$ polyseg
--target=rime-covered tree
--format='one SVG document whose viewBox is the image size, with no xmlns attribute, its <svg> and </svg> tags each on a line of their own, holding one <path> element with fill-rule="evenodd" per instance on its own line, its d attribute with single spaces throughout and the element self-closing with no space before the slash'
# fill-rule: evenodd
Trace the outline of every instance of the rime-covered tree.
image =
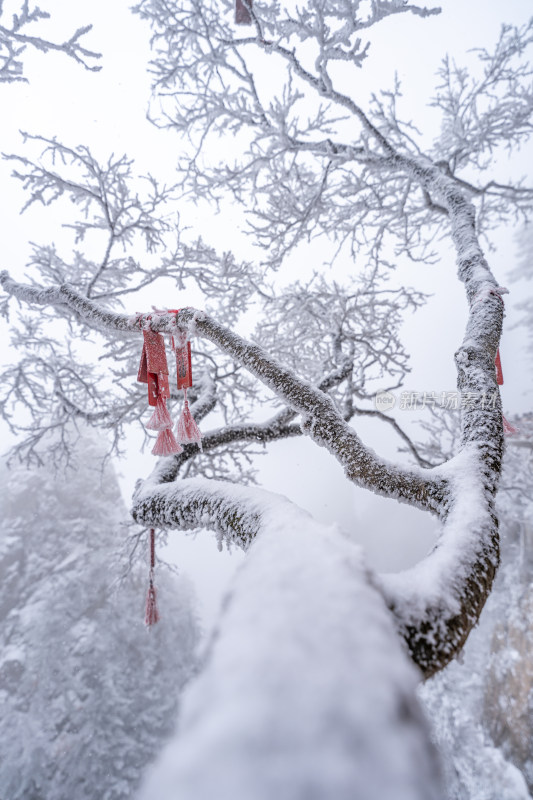
<svg viewBox="0 0 533 800">
<path fill-rule="evenodd" d="M 41 466 L 2 466 L 0 561 L 1 654 L 0 659 L 0 692 L 2 708 L 0 723 L 0 781 L 3 796 L 12 800 L 123 799 L 131 797 L 146 764 L 151 761 L 173 729 L 180 690 L 192 671 L 198 632 L 188 580 L 157 574 L 166 617 L 150 635 L 142 628 L 148 571 L 137 564 L 119 581 L 125 570 L 118 557 L 123 547 L 123 523 L 126 515 L 115 474 L 109 463 L 101 468 L 106 449 L 93 431 L 84 430 L 72 452 L 71 464 L 55 475 L 44 462 Z"/>
<path fill-rule="evenodd" d="M 372 32 L 390 16 L 409 13 L 421 18 L 438 12 L 400 1 L 314 0 L 306 4 L 249 3 L 250 26 L 235 26 L 230 0 L 145 0 L 136 10 L 152 24 L 157 123 L 176 129 L 183 154 L 174 188 L 135 182 L 127 158 L 98 162 L 87 149 L 31 136 L 27 147 L 46 146 L 41 160 L 29 153 L 12 157 L 32 204 L 71 198 L 85 216 L 69 220 L 78 248 L 68 256 L 50 244 L 35 246 L 28 284 L 0 275 L 6 294 L 40 311 L 21 320 L 14 338 L 23 351 L 20 361 L 4 374 L 3 415 L 16 427 L 12 404 L 27 408 L 30 433 L 18 451 L 31 460 L 53 397 L 56 427 L 75 415 L 120 433 L 124 424 L 139 417 L 145 401 L 134 383 L 142 327 L 196 337 L 194 359 L 199 368 L 192 408 L 204 427 L 203 453 L 190 443 L 181 454 L 162 460 L 136 491 L 131 512 L 141 524 L 182 529 L 212 526 L 221 537 L 250 550 L 201 677 L 184 702 L 181 742 L 147 792 L 149 797 L 274 796 L 353 797 L 354 784 L 383 799 L 439 797 L 433 758 L 414 697 L 415 674 L 409 671 L 392 624 L 425 677 L 441 669 L 460 651 L 489 594 L 499 560 L 498 525 L 495 507 L 503 446 L 502 415 L 494 364 L 503 318 L 502 292 L 481 247 L 490 227 L 531 213 L 533 190 L 489 174 L 495 153 L 525 143 L 532 130 L 533 97 L 527 51 L 532 41 L 532 22 L 519 29 L 504 26 L 493 52 L 478 51 L 478 70 L 466 70 L 445 59 L 432 102 L 442 117 L 441 136 L 429 146 L 411 122 L 401 120 L 399 84 L 366 100 L 357 91 Z M 423 300 L 416 291 L 387 287 L 386 277 L 403 259 L 436 260 L 435 241 L 442 236 L 453 246 L 470 310 L 463 340 L 455 355 L 462 406 L 459 452 L 433 468 L 393 420 L 369 407 L 371 378 L 386 376 L 390 388 L 400 386 L 408 363 L 397 334 L 402 310 Z M 347 481 L 436 515 L 442 525 L 437 547 L 414 568 L 397 576 L 370 576 L 353 545 L 276 498 L 246 486 L 245 464 L 257 443 L 305 434 L 341 462 Z M 160 215 L 177 194 L 241 203 L 255 242 L 264 248 L 260 264 L 245 263 L 186 238 L 172 217 Z M 273 269 L 288 271 L 299 253 L 314 258 L 308 239 L 326 236 L 340 259 L 354 259 L 348 281 L 316 264 L 306 280 L 274 285 Z M 417 464 L 391 463 L 366 446 L 357 433 L 356 415 L 371 413 L 393 426 L 408 446 Z M 202 308 L 139 313 L 141 291 L 158 281 L 162 291 L 198 292 Z M 98 381 L 74 344 L 59 343 L 59 318 L 69 332 L 105 343 L 111 378 Z M 240 332 L 248 329 L 251 309 L 258 320 L 251 342 Z M 412 34 L 423 36 L 423 20 L 416 19 Z M 139 237 L 144 237 L 148 254 L 140 256 Z M 265 421 L 265 398 L 274 412 Z"/>
</svg>

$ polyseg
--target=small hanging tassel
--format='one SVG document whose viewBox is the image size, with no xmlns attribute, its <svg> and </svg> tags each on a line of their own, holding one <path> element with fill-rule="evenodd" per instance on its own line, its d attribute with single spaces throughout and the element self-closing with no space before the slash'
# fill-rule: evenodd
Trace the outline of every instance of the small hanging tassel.
<svg viewBox="0 0 533 800">
<path fill-rule="evenodd" d="M 187 390 L 184 388 L 184 406 L 176 426 L 176 437 L 178 442 L 182 443 L 198 443 L 201 450 L 201 445 L 202 435 L 190 411 L 187 396 Z"/>
<path fill-rule="evenodd" d="M 178 454 L 183 451 L 173 435 L 171 428 L 166 428 L 159 432 L 156 442 L 152 450 L 152 454 L 158 456 L 168 456 Z"/>
<path fill-rule="evenodd" d="M 513 435 L 519 433 L 519 429 L 507 421 L 504 415 L 502 414 L 503 427 L 504 435 Z"/>
<path fill-rule="evenodd" d="M 173 423 L 166 405 L 166 398 L 160 394 L 157 398 L 156 407 L 152 415 L 146 424 L 145 427 L 150 430 L 161 431 L 168 428 L 172 428 Z"/>
<path fill-rule="evenodd" d="M 189 340 L 185 344 L 177 348 L 175 352 L 176 358 L 177 386 L 178 390 L 190 388 L 192 387 L 191 344 Z"/>
<path fill-rule="evenodd" d="M 145 623 L 149 628 L 160 620 L 160 617 L 157 605 L 157 596 L 154 584 L 155 554 L 155 529 L 150 529 L 150 571 L 149 586 L 146 600 Z"/>
<path fill-rule="evenodd" d="M 497 383 L 500 387 L 504 382 L 499 349 L 498 348 L 495 359 L 495 364 Z M 502 417 L 503 429 L 504 435 L 513 435 L 519 433 L 519 429 L 507 421 L 505 417 L 502 412 Z"/>
<path fill-rule="evenodd" d="M 156 590 L 151 579 L 147 595 L 146 604 L 145 623 L 149 628 L 160 620 L 159 610 L 158 612 Z"/>
</svg>

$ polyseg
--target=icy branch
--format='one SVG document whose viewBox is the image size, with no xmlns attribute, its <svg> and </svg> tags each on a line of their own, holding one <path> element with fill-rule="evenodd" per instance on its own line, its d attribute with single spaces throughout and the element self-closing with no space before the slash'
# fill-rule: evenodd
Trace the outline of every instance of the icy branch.
<svg viewBox="0 0 533 800">
<path fill-rule="evenodd" d="M 476 623 L 491 589 L 499 562 L 498 523 L 491 503 L 487 503 L 485 485 L 479 464 L 480 454 L 478 448 L 470 444 L 456 457 L 435 471 L 447 477 L 452 486 L 450 506 L 436 545 L 429 555 L 412 568 L 398 574 L 380 576 L 379 584 L 389 605 L 399 624 L 399 630 L 407 642 L 411 655 L 426 677 L 443 668 L 462 648 L 471 629 Z"/>
<path fill-rule="evenodd" d="M 134 495 L 132 515 L 139 524 L 168 528 L 177 528 L 183 530 L 193 530 L 203 526 L 213 529 L 229 542 L 235 542 L 246 548 L 259 531 L 262 507 L 247 490 L 214 481 L 208 481 L 197 479 L 157 485 L 150 481 L 144 481 Z"/>
</svg>

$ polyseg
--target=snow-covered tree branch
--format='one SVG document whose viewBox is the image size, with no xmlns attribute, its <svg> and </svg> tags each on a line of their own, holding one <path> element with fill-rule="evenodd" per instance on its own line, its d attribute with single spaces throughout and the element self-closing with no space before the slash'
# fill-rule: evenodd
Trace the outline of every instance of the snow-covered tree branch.
<svg viewBox="0 0 533 800">
<path fill-rule="evenodd" d="M 527 143 L 533 130 L 532 70 L 528 61 L 533 21 L 517 29 L 505 25 L 493 50 L 479 50 L 477 65 L 467 70 L 445 58 L 431 102 L 441 117 L 441 133 L 432 143 L 411 119 L 403 120 L 400 82 L 368 96 L 360 82 L 374 32 L 389 19 L 410 13 L 416 34 L 440 10 L 398 1 L 314 0 L 277 4 L 262 0 L 247 4 L 251 25 L 235 25 L 233 0 L 141 0 L 135 11 L 152 26 L 154 90 L 152 121 L 177 133 L 179 164 L 170 186 L 136 174 L 134 162 L 125 156 L 98 160 L 87 145 L 67 146 L 57 138 L 24 133 L 24 153 L 5 155 L 28 198 L 25 209 L 43 206 L 72 238 L 71 244 L 35 243 L 25 280 L 2 263 L 3 312 L 8 317 L 15 299 L 24 310 L 12 328 L 12 342 L 23 355 L 2 376 L 0 414 L 21 438 L 14 451 L 29 463 L 38 457 L 45 430 L 58 430 L 50 460 L 59 462 L 69 443 L 61 434 L 73 417 L 113 431 L 115 452 L 131 423 L 141 424 L 147 396 L 135 381 L 145 329 L 192 341 L 195 381 L 188 397 L 204 432 L 202 447 L 186 443 L 182 452 L 159 461 L 149 479 L 137 483 L 131 514 L 140 524 L 167 530 L 213 529 L 222 541 L 249 552 L 197 694 L 185 715 L 191 741 L 218 755 L 206 780 L 180 755 L 176 785 L 208 799 L 233 770 L 242 777 L 248 721 L 228 714 L 237 685 L 255 685 L 259 706 L 272 702 L 279 687 L 305 705 L 313 694 L 313 680 L 299 691 L 283 657 L 271 670 L 258 670 L 256 654 L 230 655 L 231 645 L 257 624 L 269 654 L 298 629 L 317 582 L 324 613 L 317 630 L 338 610 L 347 626 L 355 594 L 365 599 L 353 626 L 369 630 L 369 650 L 400 652 L 398 632 L 424 678 L 444 668 L 461 650 L 489 595 L 500 560 L 496 502 L 504 445 L 501 401 L 495 366 L 502 328 L 505 292 L 487 259 L 493 226 L 532 215 L 533 188 L 489 171 L 499 154 Z M 334 456 L 351 483 L 434 515 L 440 527 L 436 547 L 414 567 L 398 575 L 377 575 L 365 567 L 340 531 L 320 525 L 285 500 L 250 486 L 258 446 L 304 435 Z M 467 309 L 466 322 L 456 329 L 457 390 L 464 399 L 454 448 L 443 454 L 430 438 L 418 445 L 396 420 L 372 405 L 376 386 L 393 391 L 403 386 L 410 363 L 399 332 L 403 319 L 426 301 L 422 292 L 405 285 L 401 269 L 407 258 L 449 270 L 454 258 Z M 239 210 L 260 256 L 244 259 L 188 232 L 180 212 L 191 199 Z M 420 731 L 409 670 L 398 653 L 384 679 L 392 690 L 377 727 L 392 716 Z M 352 631 L 344 648 L 325 636 L 334 658 L 321 653 L 321 635 L 304 634 L 308 661 L 320 663 L 327 680 L 354 683 L 334 661 L 345 664 L 363 643 Z M 341 711 L 334 691 L 318 706 L 304 760 L 308 765 L 325 741 L 324 720 L 338 713 L 352 740 L 359 715 Z M 360 433 L 359 422 L 367 415 L 386 426 L 410 458 L 393 461 L 375 452 Z M 233 731 L 221 753 L 222 724 L 210 738 L 201 691 L 213 698 L 211 712 Z M 270 752 L 268 715 L 261 712 L 256 753 Z M 353 674 L 365 677 L 374 656 L 359 655 Z M 329 562 L 333 572 L 317 580 L 313 557 Z M 283 726 L 279 733 L 297 751 L 302 738 Z M 279 793 L 265 778 L 253 800 Z M 410 792 L 406 797 L 438 797 L 436 777 L 430 789 Z M 292 797 L 305 797 L 305 770 L 300 770 Z M 420 746 L 427 775 L 434 767 L 431 747 Z M 228 677 L 216 690 L 216 668 Z M 146 296 L 163 298 L 150 311 Z M 395 796 L 375 789 L 380 800 Z M 355 568 L 339 569 L 353 557 Z"/>
<path fill-rule="evenodd" d="M 479 485 L 479 516 L 457 598 L 461 612 L 452 616 L 461 633 L 446 645 L 451 657 L 475 621 L 490 587 L 498 558 L 496 525 L 492 504 L 497 487 L 502 447 L 501 406 L 485 407 L 480 398 L 497 391 L 494 364 L 503 315 L 501 292 L 484 256 L 478 238 L 475 195 L 463 181 L 412 144 L 413 133 L 405 134 L 392 106 L 373 100 L 366 112 L 356 100 L 337 89 L 330 71 L 339 59 L 360 68 L 362 55 L 356 32 L 377 23 L 386 13 L 385 7 L 368 19 L 359 17 L 358 3 L 354 3 L 351 24 L 345 9 L 329 11 L 318 1 L 307 12 L 286 10 L 276 19 L 267 5 L 253 5 L 254 35 L 235 37 L 218 8 L 194 2 L 173 11 L 173 25 L 162 24 L 169 7 L 155 2 L 140 4 L 140 13 L 150 17 L 156 29 L 158 81 L 173 98 L 173 125 L 193 136 L 200 130 L 203 148 L 212 128 L 230 124 L 252 135 L 242 163 L 231 175 L 219 165 L 204 170 L 202 180 L 215 190 L 222 183 L 237 196 L 252 196 L 251 219 L 263 217 L 269 240 L 253 225 L 260 242 L 272 252 L 287 252 L 302 236 L 301 220 L 281 200 L 278 189 L 305 211 L 305 223 L 326 231 L 322 219 L 340 222 L 335 197 L 347 196 L 339 185 L 331 186 L 333 199 L 313 201 L 314 213 L 309 217 L 302 167 L 311 156 L 329 172 L 340 165 L 351 173 L 362 162 L 364 173 L 384 187 L 385 194 L 372 200 L 364 192 L 364 219 L 356 217 L 358 200 L 350 199 L 350 230 L 364 230 L 376 262 L 366 285 L 351 297 L 339 287 L 329 292 L 324 280 L 306 289 L 300 286 L 277 302 L 261 288 L 271 326 L 260 326 L 258 332 L 274 354 L 245 339 L 210 315 L 185 309 L 173 315 L 150 315 L 153 330 L 190 329 L 237 365 L 237 383 L 231 391 L 258 397 L 253 378 L 258 378 L 299 420 L 300 429 L 336 456 L 350 481 L 436 513 L 446 521 L 462 493 L 451 469 L 428 470 L 388 464 L 365 447 L 349 421 L 355 412 L 345 413 L 365 385 L 353 386 L 355 352 L 362 350 L 391 374 L 403 375 L 404 357 L 394 339 L 380 343 L 377 331 L 368 332 L 373 319 L 384 329 L 378 313 L 421 301 L 413 292 L 379 295 L 379 254 L 385 245 L 384 232 L 396 238 L 395 218 L 406 233 L 412 225 L 411 198 L 422 197 L 426 211 L 447 227 L 457 255 L 458 269 L 471 308 L 463 343 L 456 354 L 459 390 L 478 396 L 481 402 L 463 410 L 461 445 Z M 181 244 L 153 270 L 110 257 L 115 242 L 127 245 L 137 232 L 144 237 L 149 254 L 163 247 L 171 227 L 155 218 L 158 206 L 169 201 L 169 191 L 152 182 L 153 194 L 144 201 L 128 185 L 132 166 L 123 158 L 101 167 L 85 148 L 72 149 L 52 140 L 37 139 L 46 145 L 45 154 L 80 172 L 75 180 L 23 157 L 15 157 L 22 168 L 14 172 L 30 193 L 29 202 L 51 203 L 66 192 L 85 212 L 85 221 L 71 223 L 79 243 L 92 231 L 105 231 L 107 239 L 99 262 L 79 256 L 77 273 L 54 255 L 39 271 L 56 286 L 21 285 L 2 273 L 3 287 L 23 301 L 54 308 L 94 330 L 126 334 L 140 331 L 142 319 L 111 311 L 110 302 L 164 275 L 182 281 L 197 275 L 186 271 L 191 263 L 201 273 L 197 280 L 207 297 L 215 295 L 229 265 L 242 279 L 239 289 L 240 308 L 256 300 L 261 278 L 248 264 L 240 267 L 197 243 L 192 248 Z M 330 321 L 336 365 L 352 384 L 339 407 L 339 395 L 331 397 L 283 364 L 291 361 L 291 350 L 279 329 L 292 319 L 289 335 L 309 330 L 306 315 L 315 295 L 317 308 L 311 317 L 316 324 L 332 301 L 338 305 L 344 322 Z M 285 106 L 278 108 L 256 87 L 259 78 L 250 47 L 284 62 L 289 89 Z M 296 427 L 271 423 L 259 433 L 255 424 L 240 425 L 208 436 L 206 455 L 222 443 L 296 435 Z M 342 149 L 328 141 L 317 141 L 314 130 L 330 130 L 334 106 L 341 106 L 351 115 L 355 134 Z M 298 104 L 303 88 L 327 102 L 304 132 L 298 129 Z M 524 46 L 503 48 L 500 41 L 494 58 L 495 84 L 508 80 L 499 67 L 503 58 L 507 64 L 529 44 L 529 28 L 516 33 Z M 443 597 L 423 598 L 417 588 L 425 631 L 428 615 L 443 624 Z M 365 291 L 371 297 L 363 326 L 368 346 L 346 326 L 346 320 L 361 311 Z M 271 147 L 291 156 L 291 168 L 281 181 Z M 194 158 L 181 179 L 198 189 L 200 176 Z M 261 198 L 284 216 L 285 233 L 265 213 Z M 312 42 L 318 51 L 313 65 L 298 53 L 299 43 Z M 444 535 L 440 549 L 462 564 L 463 551 L 455 553 Z M 62 407 L 70 413 L 83 413 L 83 405 L 66 397 Z M 416 658 L 431 673 L 443 656 Z M 430 220 L 429 235 L 417 216 L 415 227 L 426 244 L 432 237 Z M 94 419 L 103 409 L 85 407 L 86 419 Z M 380 216 L 380 228 L 375 231 L 367 213 Z M 173 69 L 159 43 L 172 48 Z M 227 73 L 227 90 L 220 96 L 219 79 Z M 306 143 L 304 161 L 300 164 L 298 142 Z M 384 197 L 393 214 L 383 220 Z M 411 253 L 410 232 L 400 246 Z M 305 311 L 296 314 L 296 304 L 304 298 Z M 116 352 L 132 357 L 124 342 Z M 216 56 L 217 71 L 204 71 Z M 274 330 L 284 349 L 276 348 Z M 206 359 L 213 359 L 213 351 L 204 351 Z M 320 341 L 320 326 L 312 340 Z M 176 465 L 165 475 L 177 475 Z M 264 151 L 257 163 L 259 143 Z M 224 320 L 224 305 L 217 313 Z"/>
</svg>

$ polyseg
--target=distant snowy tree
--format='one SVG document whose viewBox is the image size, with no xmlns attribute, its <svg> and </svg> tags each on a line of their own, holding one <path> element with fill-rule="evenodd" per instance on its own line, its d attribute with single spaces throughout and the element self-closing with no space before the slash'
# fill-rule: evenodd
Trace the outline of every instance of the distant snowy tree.
<svg viewBox="0 0 533 800">
<path fill-rule="evenodd" d="M 439 797 L 438 770 L 414 693 L 417 673 L 429 678 L 459 654 L 490 592 L 500 558 L 496 504 L 503 446 L 501 403 L 494 366 L 503 317 L 502 292 L 481 247 L 493 226 L 532 214 L 533 189 L 488 173 L 498 155 L 527 141 L 533 130 L 533 98 L 527 52 L 533 41 L 533 21 L 517 29 L 505 25 L 493 51 L 479 50 L 477 67 L 466 70 L 445 59 L 432 103 L 441 116 L 441 133 L 432 144 L 400 112 L 400 84 L 364 100 L 360 77 L 374 27 L 407 12 L 422 18 L 439 12 L 402 1 L 312 0 L 305 4 L 253 0 L 250 27 L 235 26 L 231 0 L 141 0 L 136 9 L 153 27 L 156 123 L 176 130 L 182 155 L 173 187 L 135 179 L 127 157 L 99 162 L 87 147 L 70 147 L 55 139 L 27 135 L 25 154 L 10 156 L 31 203 L 56 204 L 75 235 L 75 249 L 66 255 L 50 242 L 34 246 L 26 284 L 1 272 L 5 314 L 12 296 L 39 314 L 21 315 L 13 330 L 21 360 L 3 372 L 1 411 L 16 432 L 22 427 L 14 410 L 24 409 L 29 420 L 17 453 L 31 462 L 48 424 L 59 430 L 73 416 L 114 431 L 116 447 L 127 423 L 139 419 L 146 402 L 135 380 L 143 328 L 195 338 L 196 387 L 191 407 L 206 431 L 202 453 L 194 443 L 158 463 L 151 477 L 137 485 L 131 514 L 144 525 L 185 530 L 210 526 L 222 539 L 249 550 L 199 680 L 185 698 L 181 736 L 147 786 L 148 797 L 316 798 L 352 798 L 354 783 L 366 774 L 367 796 L 390 800 Z M 402 258 L 436 262 L 436 242 L 445 237 L 453 248 L 470 313 L 455 358 L 462 404 L 459 449 L 444 463 L 433 466 L 392 418 L 371 407 L 375 378 L 393 389 L 401 385 L 409 365 L 398 334 L 403 312 L 424 300 L 416 290 L 386 285 Z M 251 488 L 248 466 L 258 444 L 303 435 L 330 451 L 352 483 L 435 515 L 442 525 L 437 547 L 415 567 L 399 575 L 376 576 L 365 567 L 358 550 L 337 531 L 318 524 L 281 499 Z M 255 242 L 262 248 L 261 263 L 251 264 L 186 237 L 175 214 L 177 197 L 240 204 Z M 360 439 L 353 420 L 369 413 L 391 427 L 409 448 L 416 464 L 393 463 L 373 451 Z M 323 267 L 309 241 L 319 234 L 331 244 L 332 271 Z M 287 282 L 297 256 L 311 265 L 304 278 Z M 147 289 L 163 299 L 151 310 L 140 304 Z M 340 263 L 354 266 L 349 279 L 334 268 Z M 87 347 L 92 342 L 99 357 L 90 366 Z M 69 449 L 59 446 L 49 457 L 58 459 Z M 194 295 L 202 311 L 187 306 Z M 420 670 L 409 669 L 406 652 Z M 252 318 L 258 323 L 246 340 Z"/>
<path fill-rule="evenodd" d="M 144 629 L 143 618 L 147 573 L 136 564 L 122 582 L 117 581 L 123 568 L 117 559 L 123 536 L 120 526 L 125 514 L 116 478 L 109 463 L 101 468 L 105 449 L 92 431 L 85 431 L 73 450 L 71 465 L 56 475 L 45 463 L 39 467 L 1 467 L 0 604 L 2 623 L 0 630 L 0 796 L 6 800 L 120 800 L 131 797 L 145 765 L 152 760 L 174 727 L 179 692 L 192 670 L 198 633 L 188 581 L 157 575 L 164 607 L 164 621 L 150 634 Z"/>
<path fill-rule="evenodd" d="M 533 504 L 531 500 L 531 485 L 533 477 L 533 415 L 525 414 L 519 420 L 520 432 L 507 449 L 497 507 L 501 521 L 502 545 L 502 564 L 492 593 L 482 613 L 478 627 L 471 634 L 459 661 L 455 661 L 423 686 L 421 696 L 427 705 L 434 729 L 436 741 L 444 757 L 450 800 L 529 800 L 533 793 L 533 687 L 531 614 L 533 606 L 533 586 L 531 578 L 533 535 Z M 448 433 L 457 432 L 457 415 L 447 420 Z"/>
</svg>

